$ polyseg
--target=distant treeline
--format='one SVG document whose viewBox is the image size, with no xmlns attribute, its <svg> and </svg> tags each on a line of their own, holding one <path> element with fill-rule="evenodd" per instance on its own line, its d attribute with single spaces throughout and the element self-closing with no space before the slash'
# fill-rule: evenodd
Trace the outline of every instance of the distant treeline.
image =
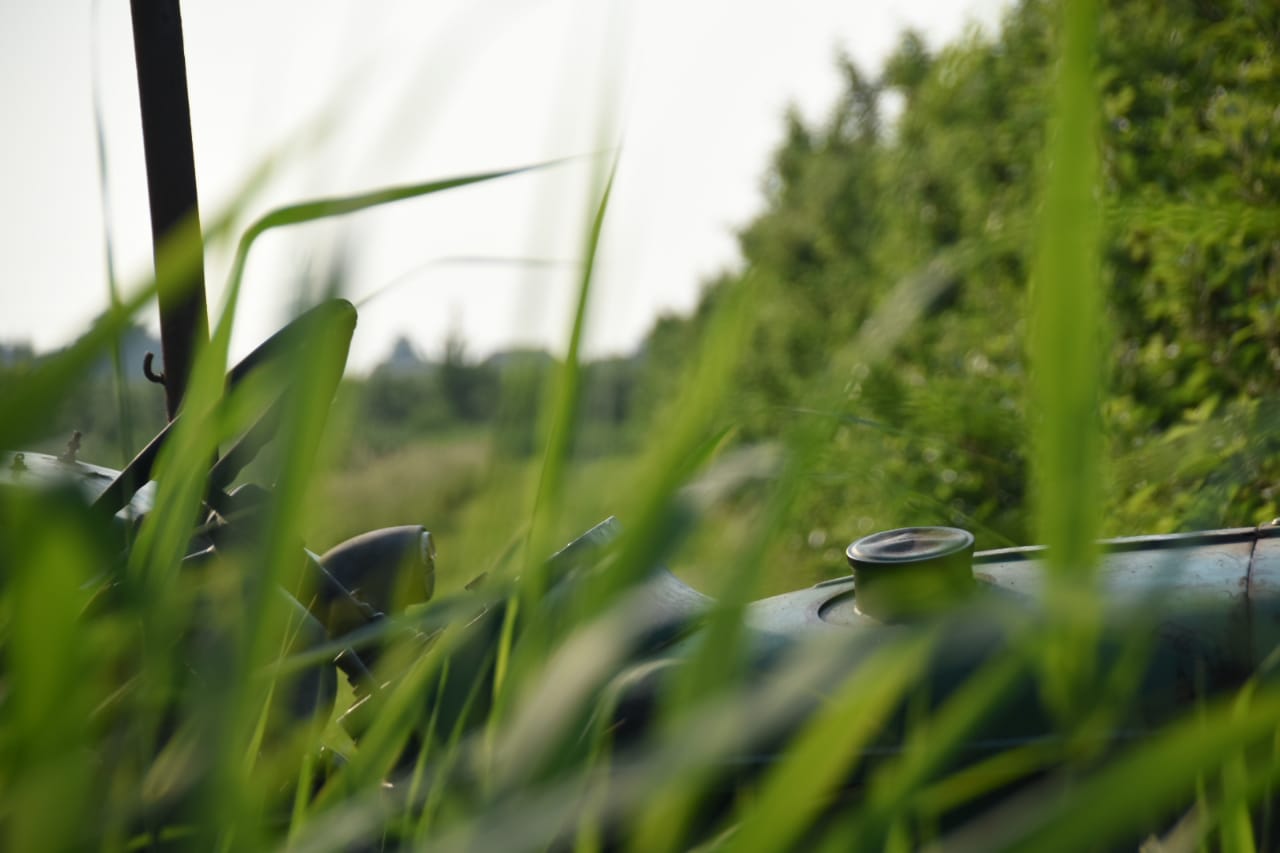
<svg viewBox="0 0 1280 853">
<path fill-rule="evenodd" d="M 400 447 L 421 436 L 492 426 L 502 450 L 524 456 L 540 449 L 540 417 L 557 376 L 558 361 L 542 350 L 510 350 L 479 360 L 468 357 L 462 339 L 449 337 L 439 362 L 419 358 L 405 339 L 394 345 L 392 357 L 365 378 L 347 380 L 339 398 L 353 424 L 352 440 L 357 449 L 381 453 Z M 577 449 L 578 453 L 616 452 L 628 448 L 633 440 L 645 361 L 642 355 L 594 360 L 582 365 L 582 389 Z"/>
<path fill-rule="evenodd" d="M 342 384 L 336 402 L 350 445 L 347 456 L 356 460 L 383 454 L 426 437 L 492 428 L 504 452 L 527 456 L 540 449 L 540 416 L 560 363 L 543 350 L 509 350 L 479 360 L 468 355 L 460 337 L 450 336 L 437 360 L 422 357 L 404 337 L 396 342 L 389 357 L 367 376 L 350 376 Z M 63 399 L 58 417 L 46 427 L 44 439 L 28 449 L 59 453 L 74 430 L 82 433 L 81 458 L 102 464 L 121 465 L 164 425 L 163 394 L 159 387 L 146 381 L 140 369 L 145 352 L 160 353 L 160 343 L 138 324 L 122 335 L 121 360 L 123 387 L 116 385 L 113 358 L 102 358 L 72 394 Z M 643 355 L 593 360 L 582 366 L 581 420 L 575 451 L 584 454 L 626 451 L 633 442 L 636 406 L 642 398 Z M 0 380 L 29 369 L 40 358 L 26 346 L 5 346 L 0 364 Z"/>
</svg>

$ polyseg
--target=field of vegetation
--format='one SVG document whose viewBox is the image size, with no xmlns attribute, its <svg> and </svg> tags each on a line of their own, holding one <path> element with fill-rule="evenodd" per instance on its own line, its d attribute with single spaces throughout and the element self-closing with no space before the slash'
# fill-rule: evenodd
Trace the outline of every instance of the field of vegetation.
<svg viewBox="0 0 1280 853">
<path fill-rule="evenodd" d="M 585 363 L 578 355 L 609 182 L 602 178 L 567 356 L 519 353 L 479 362 L 454 340 L 429 363 L 341 378 L 353 318 L 343 302 L 322 304 L 302 342 L 230 387 L 224 380 L 240 270 L 255 238 L 270 229 L 428 195 L 500 174 L 451 179 L 268 213 L 240 241 L 228 308 L 198 360 L 184 408 L 156 461 L 156 510 L 123 529 L 71 494 L 0 490 L 0 847 L 13 850 L 102 849 L 862 850 L 1276 849 L 1274 785 L 1280 772 L 1280 692 L 1265 665 L 1226 696 L 1191 695 L 1148 730 L 1124 729 L 1140 694 L 1151 623 L 1103 624 L 1095 579 L 1099 537 L 1262 525 L 1280 513 L 1280 6 L 1251 0 L 1021 0 L 996 31 L 933 49 L 909 32 L 882 70 L 838 62 L 844 92 L 820 123 L 787 115 L 785 140 L 763 168 L 766 211 L 740 230 L 741 263 L 706 283 L 695 313 L 659 319 L 635 357 Z M 770 645 L 743 625 L 747 602 L 845 574 L 844 546 L 875 530 L 945 524 L 973 531 L 979 549 L 1046 543 L 1047 594 L 1030 619 L 963 609 L 952 619 Z M 133 291 L 68 350 L 7 369 L 0 381 L 0 448 L 59 451 L 73 428 L 85 432 L 82 459 L 121 464 L 162 426 L 156 389 L 84 378 L 125 337 L 156 289 Z M 399 601 L 353 635 L 302 619 L 281 602 L 280 586 L 306 604 L 323 594 L 301 567 L 300 541 L 317 552 L 366 529 L 422 522 L 437 541 L 435 596 L 428 603 Z M 243 476 L 272 489 L 248 516 L 220 509 L 232 537 L 211 522 L 225 483 L 209 483 L 209 460 L 226 457 L 267 411 L 276 437 Z M 716 600 L 661 641 L 631 597 L 661 563 Z M 329 660 L 357 653 L 373 672 L 298 710 Z M 973 624 L 998 633 L 960 678 L 936 678 Z M 622 532 L 599 548 L 548 561 L 563 543 L 610 515 Z M 1018 717 L 1046 720 L 1040 737 L 990 737 Z M 365 709 L 337 723 L 356 697 Z"/>
</svg>

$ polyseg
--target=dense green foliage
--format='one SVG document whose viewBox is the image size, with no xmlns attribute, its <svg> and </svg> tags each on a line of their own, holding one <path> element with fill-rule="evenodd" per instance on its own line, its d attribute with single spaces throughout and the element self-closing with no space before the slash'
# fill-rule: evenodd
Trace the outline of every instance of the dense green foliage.
<svg viewBox="0 0 1280 853">
<path fill-rule="evenodd" d="M 469 433 L 473 435 L 488 433 L 497 422 L 509 427 L 497 431 L 503 451 L 525 456 L 536 453 L 536 424 L 555 373 L 556 361 L 545 352 L 530 350 L 507 351 L 481 361 L 469 357 L 461 340 L 450 338 L 438 363 L 421 359 L 413 362 L 389 360 L 367 377 L 347 381 L 343 400 L 360 429 L 352 438 L 356 456 L 381 455 L 430 435 Z M 583 423 L 576 450 L 587 455 L 630 450 L 634 447 L 634 423 L 642 419 L 636 410 L 636 385 L 642 368 L 638 359 L 616 358 L 592 361 L 583 365 L 584 400 L 579 414 Z"/>
<path fill-rule="evenodd" d="M 750 276 L 757 280 L 759 323 L 739 377 L 740 420 L 748 439 L 769 439 L 816 417 L 838 423 L 793 516 L 790 559 L 803 559 L 803 542 L 846 542 L 869 530 L 919 523 L 950 523 L 976 530 L 981 548 L 1032 541 L 1027 491 L 1027 304 L 1038 176 L 1042 173 L 1053 28 L 1050 5 L 1032 0 L 1010 11 L 995 37 L 974 34 L 932 53 L 917 34 L 907 33 L 879 77 L 841 61 L 845 93 L 824 121 L 813 125 L 792 114 L 766 181 L 767 210 L 740 232 L 744 268 L 710 284 L 703 299 L 709 305 Z M 1128 0 L 1104 4 L 1097 77 L 1101 92 L 1107 374 L 1104 378 L 1108 484 L 1105 532 L 1112 535 L 1258 523 L 1276 515 L 1280 466 L 1274 412 L 1280 351 L 1280 220 L 1274 206 L 1280 187 L 1280 9 L 1268 3 Z M 676 364 L 703 323 L 697 318 L 663 320 L 649 341 Z"/>
</svg>

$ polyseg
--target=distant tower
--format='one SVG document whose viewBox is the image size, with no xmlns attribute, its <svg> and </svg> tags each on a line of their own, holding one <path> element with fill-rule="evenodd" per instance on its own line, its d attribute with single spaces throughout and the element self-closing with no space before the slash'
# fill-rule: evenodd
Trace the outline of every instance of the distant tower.
<svg viewBox="0 0 1280 853">
<path fill-rule="evenodd" d="M 427 363 L 414 346 L 407 336 L 402 335 L 397 338 L 387 359 L 379 366 L 378 370 L 397 375 L 420 373 L 427 368 Z"/>
</svg>

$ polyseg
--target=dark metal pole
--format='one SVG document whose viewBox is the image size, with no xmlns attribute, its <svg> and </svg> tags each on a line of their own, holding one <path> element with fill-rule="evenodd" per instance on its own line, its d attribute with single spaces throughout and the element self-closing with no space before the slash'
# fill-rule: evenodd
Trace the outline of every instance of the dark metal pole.
<svg viewBox="0 0 1280 853">
<path fill-rule="evenodd" d="M 131 14 L 141 111 L 156 275 L 161 285 L 158 292 L 167 412 L 172 420 L 184 396 L 196 348 L 208 340 L 208 323 L 202 267 L 184 278 L 174 278 L 164 266 L 170 263 L 160 247 L 182 227 L 185 239 L 201 240 L 181 16 L 178 0 L 131 0 Z"/>
</svg>

